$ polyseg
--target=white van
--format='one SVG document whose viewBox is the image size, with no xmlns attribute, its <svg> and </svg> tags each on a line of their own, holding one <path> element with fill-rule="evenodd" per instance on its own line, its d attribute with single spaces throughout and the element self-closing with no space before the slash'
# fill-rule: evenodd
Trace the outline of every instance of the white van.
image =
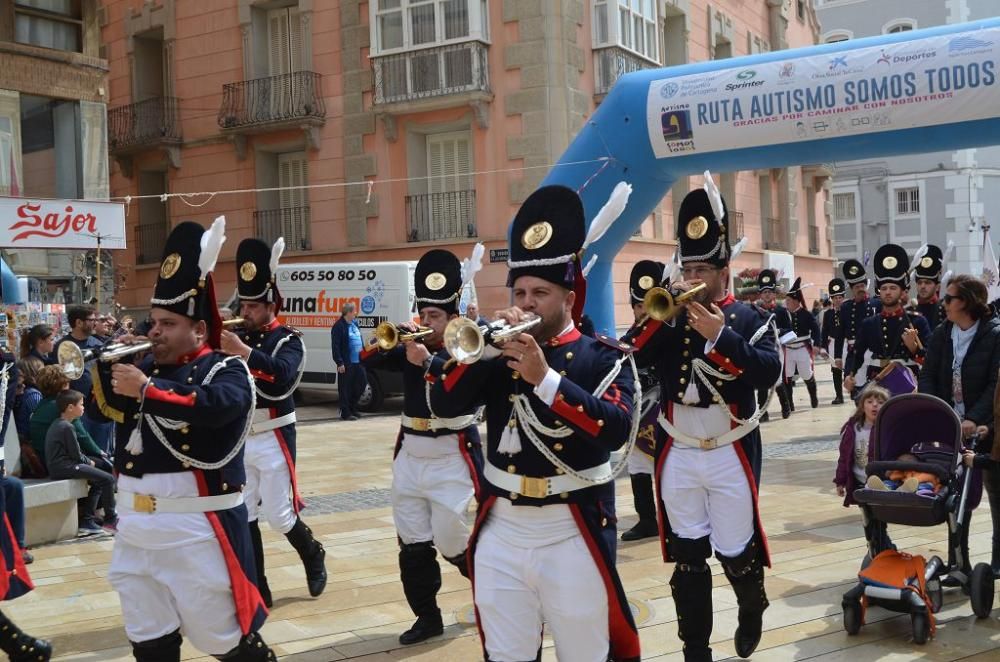
<svg viewBox="0 0 1000 662">
<path fill-rule="evenodd" d="M 413 319 L 413 275 L 417 261 L 397 262 L 337 263 L 287 263 L 279 266 L 277 274 L 278 286 L 283 298 L 283 307 L 278 319 L 302 332 L 307 354 L 307 364 L 300 387 L 305 389 L 336 390 L 337 372 L 331 350 L 331 328 L 340 316 L 340 311 L 345 303 L 353 302 L 358 313 L 356 320 L 367 343 L 379 323 L 386 321 L 397 323 Z M 358 405 L 364 411 L 378 411 L 386 395 L 402 392 L 401 375 L 376 369 L 368 372 L 369 386 Z"/>
</svg>

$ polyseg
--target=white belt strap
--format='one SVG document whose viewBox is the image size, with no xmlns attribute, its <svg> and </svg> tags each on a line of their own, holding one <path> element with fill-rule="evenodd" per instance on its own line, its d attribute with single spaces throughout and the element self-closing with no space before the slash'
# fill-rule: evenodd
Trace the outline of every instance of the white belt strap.
<svg viewBox="0 0 1000 662">
<path fill-rule="evenodd" d="M 700 439 L 689 436 L 674 426 L 661 412 L 658 417 L 658 421 L 661 426 L 674 441 L 682 445 L 706 450 L 710 450 L 731 444 L 741 439 L 758 427 L 758 420 L 751 420 L 717 437 L 710 439 Z"/>
<path fill-rule="evenodd" d="M 401 413 L 401 425 L 408 428 L 421 431 L 446 429 L 456 431 L 462 430 L 476 423 L 477 415 L 473 414 L 451 418 L 414 418 Z"/>
<path fill-rule="evenodd" d="M 257 409 L 254 413 L 253 422 L 250 433 L 252 435 L 259 434 L 277 429 L 292 424 L 296 423 L 296 414 L 294 411 L 276 418 L 269 418 L 269 409 Z"/>
<path fill-rule="evenodd" d="M 120 490 L 117 494 L 117 506 L 121 511 L 152 514 L 153 513 L 200 513 L 225 510 L 238 506 L 244 502 L 244 496 L 242 492 L 237 492 L 205 497 L 179 497 L 171 498 L 140 494 Z"/>
<path fill-rule="evenodd" d="M 487 461 L 484 467 L 484 476 L 488 482 L 502 490 L 522 495 L 529 498 L 544 498 L 562 493 L 566 493 L 595 486 L 595 482 L 588 482 L 571 475 L 560 475 L 542 478 L 530 477 L 507 472 L 493 465 Z M 605 462 L 600 465 L 583 470 L 578 470 L 575 472 L 594 481 L 611 473 L 611 462 Z"/>
</svg>

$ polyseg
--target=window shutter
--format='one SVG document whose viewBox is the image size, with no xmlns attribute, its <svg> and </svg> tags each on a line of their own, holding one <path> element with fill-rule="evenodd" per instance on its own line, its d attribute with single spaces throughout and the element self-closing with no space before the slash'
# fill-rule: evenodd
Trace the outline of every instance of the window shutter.
<svg viewBox="0 0 1000 662">
<path fill-rule="evenodd" d="M 269 76 L 276 76 L 290 71 L 288 17 L 286 9 L 270 10 L 267 15 L 268 27 Z"/>
<path fill-rule="evenodd" d="M 289 72 L 298 72 L 303 70 L 302 63 L 302 23 L 300 13 L 297 8 L 290 8 L 287 13 L 289 41 L 289 61 L 290 67 Z"/>
<path fill-rule="evenodd" d="M 287 187 L 304 186 L 308 184 L 308 163 L 303 152 L 278 154 L 279 174 L 279 186 L 283 190 L 279 190 L 279 207 L 285 209 L 307 206 L 308 195 L 305 189 L 286 190 Z"/>
<path fill-rule="evenodd" d="M 471 190 L 471 176 L 464 174 L 472 171 L 471 141 L 468 132 L 453 132 L 451 133 L 429 135 L 427 139 L 428 174 L 431 178 L 429 183 L 431 224 L 431 238 L 464 236 L 463 229 L 466 221 L 467 208 L 465 191 Z"/>
</svg>

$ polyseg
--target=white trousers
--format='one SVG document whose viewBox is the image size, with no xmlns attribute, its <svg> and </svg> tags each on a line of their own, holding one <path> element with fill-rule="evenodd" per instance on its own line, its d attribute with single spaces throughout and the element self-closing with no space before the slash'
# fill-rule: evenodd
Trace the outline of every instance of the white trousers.
<svg viewBox="0 0 1000 662">
<path fill-rule="evenodd" d="M 467 522 L 467 511 L 474 494 L 474 487 L 466 461 L 460 452 L 433 458 L 416 457 L 408 453 L 404 444 L 393 463 L 393 476 L 391 490 L 394 523 L 401 541 L 405 544 L 433 541 L 439 552 L 446 557 L 456 557 L 468 547 L 469 529 Z"/>
<path fill-rule="evenodd" d="M 475 564 L 475 597 L 488 655 L 493 662 L 521 662 L 534 660 L 541 644 L 543 621 L 550 627 L 555 642 L 556 658 L 563 662 L 606 662 L 609 646 L 607 592 L 599 571 L 581 535 L 542 547 L 522 548 L 491 532 L 487 524 L 476 545 Z"/>
<path fill-rule="evenodd" d="M 237 619 L 235 604 L 226 563 L 218 540 L 212 539 L 178 548 L 151 550 L 133 546 L 119 539 L 115 542 L 108 577 L 109 582 L 119 595 L 126 633 L 129 641 L 140 642 L 155 639 L 179 629 L 198 650 L 211 655 L 221 655 L 238 646 L 242 633 Z"/>
<path fill-rule="evenodd" d="M 273 529 L 284 535 L 291 530 L 295 524 L 297 517 L 293 506 L 292 483 L 287 461 L 274 430 L 247 437 L 244 453 L 246 480 L 244 492 L 249 522 L 256 521 L 262 515 Z"/>
<path fill-rule="evenodd" d="M 660 485 L 666 515 L 674 534 L 682 538 L 695 539 L 709 536 L 712 547 L 722 555 L 732 557 L 742 552 L 754 534 L 754 517 L 751 489 L 745 472 L 733 444 L 711 450 L 686 447 L 675 443 L 670 449 L 666 459 Z"/>
<path fill-rule="evenodd" d="M 652 475 L 654 472 L 654 465 L 653 458 L 637 448 L 636 447 L 627 459 L 627 467 L 629 475 L 636 474 L 648 474 Z"/>
<path fill-rule="evenodd" d="M 797 373 L 802 379 L 807 380 L 813 378 L 813 359 L 808 347 L 803 346 L 798 348 L 785 348 L 785 361 L 784 365 L 785 369 L 785 377 L 790 378 Z"/>
</svg>

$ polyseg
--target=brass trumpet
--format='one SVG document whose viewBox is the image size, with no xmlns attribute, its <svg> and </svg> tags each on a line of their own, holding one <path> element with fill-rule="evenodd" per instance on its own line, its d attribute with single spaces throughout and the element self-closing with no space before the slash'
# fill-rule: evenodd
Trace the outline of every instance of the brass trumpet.
<svg viewBox="0 0 1000 662">
<path fill-rule="evenodd" d="M 57 353 L 57 361 L 67 378 L 72 381 L 80 378 L 84 372 L 86 363 L 94 359 L 106 362 L 113 362 L 130 355 L 150 350 L 154 344 L 149 341 L 143 341 L 132 344 L 116 342 L 110 342 L 101 347 L 82 350 L 73 342 L 68 341 L 61 344 Z"/>
<path fill-rule="evenodd" d="M 689 290 L 681 292 L 674 292 L 662 287 L 654 287 L 648 290 L 643 300 L 647 318 L 659 321 L 669 321 L 679 314 L 682 308 L 682 304 L 689 300 L 698 292 L 708 287 L 705 283 L 700 283 Z"/>
<path fill-rule="evenodd" d="M 376 328 L 374 336 L 378 345 L 381 350 L 386 351 L 393 349 L 399 344 L 403 342 L 418 340 L 432 334 L 434 329 L 418 326 L 416 332 L 408 332 L 403 330 L 398 326 L 390 322 L 382 322 Z"/>
<path fill-rule="evenodd" d="M 245 318 L 238 317 L 222 321 L 222 329 L 236 333 L 244 332 Z"/>
<path fill-rule="evenodd" d="M 444 347 L 456 362 L 467 364 L 474 363 L 482 359 L 487 346 L 497 348 L 509 340 L 541 323 L 541 317 L 536 316 L 513 326 L 502 320 L 491 322 L 486 325 L 480 326 L 468 318 L 460 317 L 449 322 L 444 333 Z"/>
</svg>

